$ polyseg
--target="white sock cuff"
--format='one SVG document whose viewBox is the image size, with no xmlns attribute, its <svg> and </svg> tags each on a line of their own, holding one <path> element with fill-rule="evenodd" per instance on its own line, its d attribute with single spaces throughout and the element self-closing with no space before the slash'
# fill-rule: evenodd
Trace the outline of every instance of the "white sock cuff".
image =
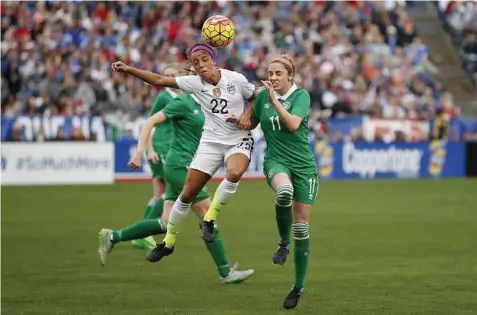
<svg viewBox="0 0 477 315">
<path fill-rule="evenodd" d="M 149 201 L 147 205 L 150 207 L 153 207 L 157 200 L 155 197 L 152 197 Z"/>
<path fill-rule="evenodd" d="M 229 181 L 225 178 L 224 178 L 222 182 L 223 186 L 225 190 L 230 192 L 234 192 L 236 191 L 239 184 L 239 182 L 234 183 Z"/>
<path fill-rule="evenodd" d="M 189 210 L 191 206 L 191 203 L 184 203 L 180 200 L 180 196 L 175 202 L 173 206 L 173 209 L 175 209 L 180 212 L 185 212 Z"/>
<path fill-rule="evenodd" d="M 294 240 L 304 240 L 309 238 L 309 227 L 308 223 L 300 222 L 296 222 L 294 223 L 293 223 L 291 228 Z"/>
</svg>

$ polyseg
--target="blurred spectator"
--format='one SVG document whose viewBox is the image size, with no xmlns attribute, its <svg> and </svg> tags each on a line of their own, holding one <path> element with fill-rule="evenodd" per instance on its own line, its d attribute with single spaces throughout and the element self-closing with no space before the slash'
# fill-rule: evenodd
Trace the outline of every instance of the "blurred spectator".
<svg viewBox="0 0 477 315">
<path fill-rule="evenodd" d="M 449 123 L 445 117 L 443 112 L 441 109 L 437 109 L 439 110 L 436 110 L 436 116 L 433 123 L 432 138 L 435 140 L 439 139 L 440 140 L 449 138 L 450 131 L 450 127 Z"/>
</svg>

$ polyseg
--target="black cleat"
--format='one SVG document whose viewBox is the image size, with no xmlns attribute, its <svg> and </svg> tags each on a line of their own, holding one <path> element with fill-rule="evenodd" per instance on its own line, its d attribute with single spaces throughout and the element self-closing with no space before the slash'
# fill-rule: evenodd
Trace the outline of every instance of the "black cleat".
<svg viewBox="0 0 477 315">
<path fill-rule="evenodd" d="M 215 242 L 214 227 L 214 221 L 202 221 L 201 226 L 202 232 L 202 236 L 203 240 L 207 243 L 211 243 Z"/>
<path fill-rule="evenodd" d="M 286 244 L 280 243 L 278 248 L 276 252 L 274 254 L 272 258 L 272 260 L 274 264 L 283 265 L 286 261 L 287 255 L 288 255 L 290 251 L 290 247 L 289 244 Z"/>
<path fill-rule="evenodd" d="M 292 309 L 296 307 L 303 293 L 303 288 L 300 289 L 293 287 L 287 296 L 284 301 L 283 306 L 286 309 Z"/>
<path fill-rule="evenodd" d="M 160 244 L 159 244 L 147 254 L 146 259 L 150 262 L 156 262 L 160 261 L 163 257 L 168 256 L 174 252 L 174 247 L 170 248 L 166 247 L 164 242 Z"/>
</svg>

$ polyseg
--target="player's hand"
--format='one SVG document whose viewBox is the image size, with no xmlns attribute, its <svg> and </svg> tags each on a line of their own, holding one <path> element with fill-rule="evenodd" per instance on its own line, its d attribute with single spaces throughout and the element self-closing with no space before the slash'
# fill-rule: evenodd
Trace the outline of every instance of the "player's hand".
<svg viewBox="0 0 477 315">
<path fill-rule="evenodd" d="M 111 67 L 114 72 L 117 72 L 128 73 L 128 72 L 131 67 L 126 65 L 126 64 L 121 61 L 116 61 L 111 64 Z"/>
<path fill-rule="evenodd" d="M 252 125 L 251 119 L 252 118 L 245 114 L 239 117 L 238 120 L 237 124 L 240 130 L 250 130 Z"/>
<path fill-rule="evenodd" d="M 274 90 L 271 83 L 268 81 L 262 81 L 262 83 L 264 86 L 264 87 L 268 92 L 269 100 L 272 101 L 275 99 Z"/>
<path fill-rule="evenodd" d="M 132 158 L 128 164 L 128 165 L 131 169 L 136 170 L 140 168 L 142 163 L 142 154 L 141 154 L 138 152 L 136 152 L 134 156 Z"/>
<path fill-rule="evenodd" d="M 160 158 L 156 152 L 152 151 L 153 152 L 148 152 L 148 160 L 152 162 L 153 164 L 157 164 L 160 160 Z"/>
<path fill-rule="evenodd" d="M 232 114 L 228 116 L 225 121 L 231 123 L 238 123 L 239 118 L 236 115 Z"/>
</svg>

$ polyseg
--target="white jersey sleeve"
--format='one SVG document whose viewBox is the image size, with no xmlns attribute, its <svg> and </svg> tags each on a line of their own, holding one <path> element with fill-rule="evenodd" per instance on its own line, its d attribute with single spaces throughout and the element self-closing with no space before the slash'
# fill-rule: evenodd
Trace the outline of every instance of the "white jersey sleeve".
<svg viewBox="0 0 477 315">
<path fill-rule="evenodd" d="M 202 86 L 202 84 L 201 80 L 199 76 L 191 75 L 187 76 L 184 76 L 176 77 L 176 82 L 180 90 L 181 90 L 186 93 L 191 94 L 192 94 L 198 90 L 200 90 Z"/>
<path fill-rule="evenodd" d="M 233 72 L 235 77 L 235 81 L 238 86 L 241 93 L 244 97 L 247 100 L 251 98 L 255 90 L 255 86 L 247 80 L 245 76 L 239 73 L 235 72 Z"/>
</svg>

